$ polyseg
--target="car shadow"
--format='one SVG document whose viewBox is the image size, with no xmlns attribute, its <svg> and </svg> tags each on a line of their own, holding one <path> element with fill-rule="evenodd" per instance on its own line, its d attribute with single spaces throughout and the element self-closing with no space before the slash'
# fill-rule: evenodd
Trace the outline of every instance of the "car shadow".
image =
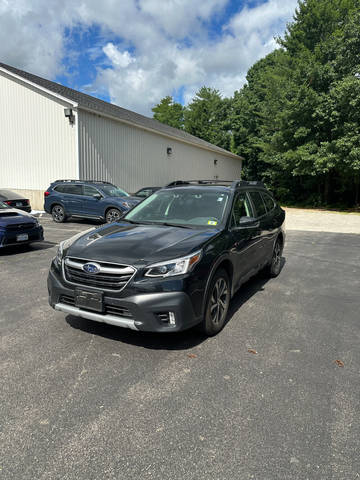
<svg viewBox="0 0 360 480">
<path fill-rule="evenodd" d="M 190 349 L 198 345 L 204 341 L 206 337 L 195 329 L 190 329 L 182 332 L 166 333 L 141 332 L 92 321 L 70 315 L 66 317 L 67 323 L 72 327 L 94 335 L 101 336 L 105 338 L 148 349 L 157 350 L 185 350 Z"/>
<path fill-rule="evenodd" d="M 65 320 L 71 327 L 94 335 L 148 349 L 159 350 L 188 350 L 204 342 L 208 337 L 199 332 L 195 327 L 182 332 L 168 333 L 139 332 L 106 324 L 100 323 L 74 316 L 68 315 Z M 240 308 L 245 303 L 255 294 L 259 291 L 263 290 L 270 278 L 261 271 L 244 284 L 234 296 L 231 301 L 226 323 L 224 328 L 231 328 L 231 325 L 227 326 Z M 286 260 L 283 256 L 281 270 L 286 262 Z"/>
<path fill-rule="evenodd" d="M 43 250 L 51 248 L 55 246 L 57 242 L 43 241 L 42 242 L 38 242 L 31 244 L 22 244 L 11 246 L 5 247 L 0 249 L 0 257 L 12 256 L 29 252 L 39 250 Z"/>
<path fill-rule="evenodd" d="M 227 324 L 231 321 L 233 317 L 241 307 L 244 304 L 254 295 L 258 292 L 264 290 L 265 286 L 271 279 L 263 269 L 258 274 L 251 278 L 245 283 L 241 286 L 232 299 L 229 308 L 226 324 Z M 282 256 L 281 263 L 281 270 L 283 269 L 286 262 L 286 258 Z"/>
<path fill-rule="evenodd" d="M 95 219 L 83 218 L 69 217 L 64 223 L 64 225 L 72 225 L 70 224 L 82 225 L 99 226 L 104 225 L 104 221 L 99 220 Z"/>
</svg>

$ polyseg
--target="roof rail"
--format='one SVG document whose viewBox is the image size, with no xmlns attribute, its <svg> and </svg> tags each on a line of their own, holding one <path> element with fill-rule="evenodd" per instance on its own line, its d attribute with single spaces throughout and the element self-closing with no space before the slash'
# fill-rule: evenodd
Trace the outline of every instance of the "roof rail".
<svg viewBox="0 0 360 480">
<path fill-rule="evenodd" d="M 82 182 L 93 183 L 99 183 L 103 184 L 114 185 L 110 182 L 100 180 L 82 179 L 58 179 L 53 182 L 54 183 L 75 183 L 79 182 L 84 183 Z"/>
<path fill-rule="evenodd" d="M 260 181 L 256 181 L 234 180 L 227 180 L 211 179 L 209 180 L 177 180 L 170 183 L 165 187 L 172 187 L 188 185 L 218 185 L 229 186 L 233 188 L 244 186 L 252 186 L 265 188 L 264 182 Z"/>
<path fill-rule="evenodd" d="M 241 180 L 238 180 L 234 182 L 234 180 L 226 180 L 212 179 L 206 180 L 201 179 L 199 180 L 177 180 L 172 182 L 165 186 L 170 187 L 174 186 L 193 185 L 226 185 L 233 186 L 234 183 L 237 183 Z"/>
</svg>

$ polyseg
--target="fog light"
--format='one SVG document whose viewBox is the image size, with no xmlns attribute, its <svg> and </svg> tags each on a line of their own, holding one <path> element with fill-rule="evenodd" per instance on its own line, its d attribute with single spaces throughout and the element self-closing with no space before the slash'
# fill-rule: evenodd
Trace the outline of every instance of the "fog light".
<svg viewBox="0 0 360 480">
<path fill-rule="evenodd" d="M 176 324 L 175 317 L 175 316 L 174 312 L 169 312 L 169 323 L 170 325 L 174 325 Z"/>
</svg>

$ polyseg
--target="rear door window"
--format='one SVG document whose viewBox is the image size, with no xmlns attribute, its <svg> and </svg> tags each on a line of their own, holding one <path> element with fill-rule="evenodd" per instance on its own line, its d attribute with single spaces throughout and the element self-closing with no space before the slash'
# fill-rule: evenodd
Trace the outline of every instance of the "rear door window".
<svg viewBox="0 0 360 480">
<path fill-rule="evenodd" d="M 251 191 L 253 192 L 249 192 L 251 199 L 256 211 L 256 217 L 260 217 L 267 213 L 266 212 L 266 208 L 260 192 L 256 191 Z"/>
<path fill-rule="evenodd" d="M 270 195 L 266 193 L 262 193 L 261 195 L 262 195 L 266 208 L 267 212 L 269 212 L 273 210 L 275 206 L 275 203 L 273 199 Z"/>
<path fill-rule="evenodd" d="M 82 195 L 82 186 L 80 185 L 66 185 L 64 186 L 66 190 L 64 193 L 66 193 L 74 195 Z"/>
<path fill-rule="evenodd" d="M 76 195 L 82 195 L 82 187 L 81 185 L 69 184 L 64 184 L 56 187 L 53 189 L 59 193 L 71 194 Z"/>
</svg>

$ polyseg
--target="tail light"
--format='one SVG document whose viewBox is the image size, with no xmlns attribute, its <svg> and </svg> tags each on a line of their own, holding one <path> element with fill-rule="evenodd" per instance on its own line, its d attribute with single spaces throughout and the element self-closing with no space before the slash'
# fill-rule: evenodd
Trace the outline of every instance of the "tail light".
<svg viewBox="0 0 360 480">
<path fill-rule="evenodd" d="M 44 193 L 44 197 L 46 197 L 50 195 L 50 192 L 49 191 L 45 191 Z"/>
<path fill-rule="evenodd" d="M 3 203 L 5 203 L 10 206 L 12 202 L 10 201 L 6 201 Z"/>
<path fill-rule="evenodd" d="M 25 202 L 27 205 L 30 205 L 30 203 L 29 199 L 26 199 Z"/>
</svg>

